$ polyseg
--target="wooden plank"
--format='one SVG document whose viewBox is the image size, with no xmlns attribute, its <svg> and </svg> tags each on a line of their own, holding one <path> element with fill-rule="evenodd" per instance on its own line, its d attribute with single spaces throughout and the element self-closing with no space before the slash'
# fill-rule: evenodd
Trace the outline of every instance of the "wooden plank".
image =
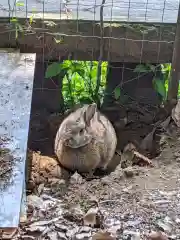
<svg viewBox="0 0 180 240">
<path fill-rule="evenodd" d="M 0 43 L 0 47 L 15 47 L 20 48 L 21 52 L 33 53 L 34 52 L 43 57 L 43 60 L 57 59 L 64 58 L 69 58 L 79 60 L 99 60 L 100 42 L 100 25 L 98 22 L 86 21 L 62 20 L 48 20 L 33 19 L 36 21 L 29 27 L 26 19 L 18 19 L 18 23 L 24 28 L 23 32 L 18 32 L 18 35 L 16 39 L 15 25 L 7 23 L 9 19 L 0 18 L 0 35 L 1 39 Z M 147 62 L 158 63 L 171 62 L 176 28 L 176 24 L 142 24 L 112 23 L 114 24 L 104 23 L 104 34 L 103 60 L 117 62 Z"/>
<path fill-rule="evenodd" d="M 9 6 L 16 11 L 16 17 L 25 17 L 30 16 L 35 10 L 36 15 L 43 14 L 47 16 L 53 13 L 56 19 L 67 19 L 66 9 L 71 10 L 69 17 L 74 20 L 79 20 L 100 21 L 100 5 L 102 4 L 102 0 L 71 0 L 67 1 L 61 0 L 47 0 L 43 1 L 31 0 L 22 0 L 19 2 L 24 2 L 24 6 L 16 6 L 15 1 L 13 0 L 1 0 L 0 17 L 9 17 L 9 14 L 15 14 L 9 11 Z M 145 0 L 106 0 L 104 7 L 104 20 L 107 21 L 149 22 L 164 23 L 176 23 L 177 19 L 179 0 L 153 0 L 149 1 Z"/>
<path fill-rule="evenodd" d="M 9 153 L 12 157 L 12 171 L 9 177 L 6 177 L 6 184 L 4 188 L 0 188 L 0 229 L 13 228 L 18 228 L 20 217 L 22 210 L 21 203 L 23 198 L 25 175 L 25 168 L 27 147 L 27 143 L 29 126 L 31 103 L 32 94 L 35 63 L 35 54 L 22 54 L 17 52 L 11 53 L 6 53 L 0 52 L 0 65 L 1 63 L 0 73 L 0 137 L 6 140 L 1 142 L 1 149 L 5 147 L 9 150 Z M 1 186 L 3 183 L 4 179 L 1 179 Z"/>
</svg>

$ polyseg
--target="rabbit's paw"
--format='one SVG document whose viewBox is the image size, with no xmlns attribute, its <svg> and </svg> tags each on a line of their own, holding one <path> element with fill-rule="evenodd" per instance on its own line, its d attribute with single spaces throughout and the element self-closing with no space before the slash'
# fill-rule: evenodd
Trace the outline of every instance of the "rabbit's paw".
<svg viewBox="0 0 180 240">
<path fill-rule="evenodd" d="M 109 162 L 105 162 L 107 163 L 101 163 L 101 165 L 99 165 L 98 170 L 105 172 L 107 171 Z"/>
<path fill-rule="evenodd" d="M 106 164 L 98 169 L 102 170 L 100 171 L 106 171 L 107 170 L 108 164 Z"/>
</svg>

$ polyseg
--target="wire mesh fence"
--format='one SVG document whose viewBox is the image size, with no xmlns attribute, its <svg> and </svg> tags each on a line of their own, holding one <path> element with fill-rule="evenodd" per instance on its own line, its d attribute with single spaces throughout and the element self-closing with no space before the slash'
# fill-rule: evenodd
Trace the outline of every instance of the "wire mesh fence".
<svg viewBox="0 0 180 240">
<path fill-rule="evenodd" d="M 174 35 L 175 27 L 167 25 L 159 25 L 159 23 L 168 23 L 175 24 L 177 20 L 178 6 L 178 1 L 150 1 L 107 1 L 103 0 L 102 2 L 96 1 L 87 2 L 81 1 L 74 2 L 68 1 L 37 1 L 33 0 L 19 1 L 3 1 L 0 6 L 0 16 L 9 18 L 9 21 L 14 24 L 15 35 L 9 36 L 10 40 L 16 38 L 19 33 L 24 31 L 25 35 L 24 39 L 18 40 L 22 44 L 36 48 L 36 51 L 50 52 L 49 55 L 53 55 L 56 51 L 56 55 L 63 56 L 73 55 L 73 58 L 80 60 L 97 60 L 100 58 L 110 61 L 141 62 L 164 62 L 171 60 L 172 55 L 172 47 L 174 40 Z M 25 18 L 29 17 L 31 21 L 22 22 L 21 17 Z M 37 18 L 43 19 L 43 22 L 37 21 Z M 146 24 L 150 22 L 156 23 L 156 25 Z M 66 19 L 73 20 L 67 23 Z M 136 21 L 136 25 L 131 23 Z M 36 24 L 32 23 L 36 20 Z"/>
<path fill-rule="evenodd" d="M 119 77 L 119 82 L 111 86 L 111 92 L 117 96 L 115 92 L 117 88 L 123 90 L 125 85 L 130 88 L 139 86 L 139 79 L 148 78 L 148 75 L 152 75 L 152 79 L 159 77 L 165 68 L 162 64 L 171 62 L 176 29 L 179 1 L 140 1 L 109 1 L 105 0 L 101 1 L 63 1 L 56 0 L 50 1 L 29 0 L 23 1 L 3 1 L 0 6 L 1 24 L 1 46 L 8 46 L 20 48 L 21 52 L 37 52 L 37 61 L 41 61 L 38 75 L 41 80 L 35 81 L 34 91 L 41 92 L 42 98 L 42 102 L 47 102 L 48 107 L 49 105 L 45 92 L 51 92 L 50 96 L 56 91 L 59 95 L 59 88 L 63 88 L 64 83 L 59 85 L 58 74 L 50 73 L 48 82 L 44 78 L 47 68 L 51 61 L 61 62 L 65 60 L 96 61 L 100 62 L 96 66 L 96 73 L 94 77 L 95 81 L 93 90 L 99 94 L 98 90 L 102 80 L 102 64 L 104 61 L 109 63 L 106 67 L 107 81 L 112 81 L 107 74 L 109 69 L 114 67 L 114 62 L 120 62 L 115 66 L 120 70 L 115 72 Z M 135 69 L 138 64 L 142 65 L 145 63 L 151 63 L 146 69 Z M 80 72 L 79 80 L 87 78 L 87 74 Z M 83 69 L 85 65 L 82 61 L 79 67 Z M 107 84 L 104 83 L 104 89 Z M 167 90 L 165 86 L 163 91 Z M 132 82 L 136 82 L 133 86 Z M 133 68 L 131 63 L 134 63 Z M 55 68 L 54 71 L 59 71 Z M 162 96 L 162 89 L 160 91 Z"/>
<path fill-rule="evenodd" d="M 37 0 L 15 1 L 5 1 L 0 3 L 1 29 L 1 47 L 7 46 L 20 48 L 22 52 L 36 52 L 38 60 L 45 63 L 54 60 L 61 62 L 66 59 L 72 60 L 89 61 L 99 61 L 97 68 L 97 82 L 101 74 L 101 63 L 105 61 L 109 62 L 109 69 L 113 64 L 113 62 L 120 62 L 119 69 L 120 83 L 116 85 L 121 87 L 126 81 L 126 84 L 136 81 L 150 73 L 156 75 L 161 63 L 171 62 L 175 35 L 179 1 L 140 1 L 109 1 L 105 0 L 101 1 L 91 1 L 87 2 L 83 1 L 42 1 Z M 134 63 L 138 64 L 151 63 L 151 69 L 146 71 L 141 69 L 129 79 L 124 79 L 125 72 L 129 68 L 128 63 Z M 38 82 L 37 90 L 48 89 L 47 85 L 42 76 L 41 86 Z M 58 91 L 59 85 L 52 82 L 50 91 L 54 90 Z M 43 75 L 45 73 L 47 66 L 43 65 Z M 134 66 L 132 72 L 136 69 Z"/>
<path fill-rule="evenodd" d="M 52 0 L 54 1 L 46 0 L 28 0 L 22 1 L 6 0 L 2 0 L 1 3 L 1 16 L 11 16 L 15 14 L 25 17 L 35 11 L 39 14 L 55 14 L 56 18 L 60 19 L 64 19 L 65 17 L 63 14 L 70 12 L 70 16 L 75 20 L 100 20 L 100 8 L 103 3 L 104 11 L 103 17 L 105 21 L 117 21 L 150 22 L 158 22 L 175 23 L 177 15 L 179 2 L 178 0 L 174 1 L 166 0 L 154 1 L 156 0 L 150 1 L 147 0 L 139 1 L 124 0 L 108 1 L 95 0 L 87 1 L 78 0 L 74 1 L 66 1 Z"/>
<path fill-rule="evenodd" d="M 139 64 L 146 62 L 157 63 L 162 63 L 171 62 L 174 42 L 179 1 L 140 1 L 91 1 L 87 2 L 83 1 L 40 1 L 36 0 L 16 1 L 3 1 L 0 6 L 0 15 L 7 18 L 9 23 L 5 24 L 4 19 L 1 25 L 1 46 L 17 46 L 24 52 L 35 52 L 42 56 L 43 61 L 48 61 L 54 59 L 60 60 L 65 59 L 117 62 L 125 63 L 130 62 L 135 62 Z M 124 70 L 127 67 L 123 65 Z"/>
</svg>

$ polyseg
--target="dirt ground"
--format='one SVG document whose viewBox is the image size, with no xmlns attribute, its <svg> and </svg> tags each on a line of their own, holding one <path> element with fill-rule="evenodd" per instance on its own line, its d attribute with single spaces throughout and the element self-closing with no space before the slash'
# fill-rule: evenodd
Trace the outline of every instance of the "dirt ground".
<svg viewBox="0 0 180 240">
<path fill-rule="evenodd" d="M 0 189 L 1 191 L 6 189 L 11 183 L 12 170 L 13 170 L 14 159 L 12 155 L 10 154 L 10 150 L 4 147 L 4 145 L 8 140 L 8 139 L 4 137 L 0 137 Z"/>
<path fill-rule="evenodd" d="M 180 239 L 180 147 L 180 132 L 178 127 L 176 127 L 172 118 L 164 115 L 161 120 L 155 119 L 153 124 L 146 123 L 147 127 L 142 135 L 138 129 L 143 127 L 136 124 L 136 132 L 138 136 L 138 140 L 129 135 L 132 141 L 128 140 L 120 146 L 114 158 L 107 174 L 101 175 L 97 173 L 93 179 L 89 179 L 77 173 L 71 173 L 59 166 L 50 149 L 53 145 L 52 143 L 53 135 L 56 129 L 52 130 L 52 124 L 50 127 L 51 137 L 42 130 L 40 134 L 36 131 L 36 138 L 31 133 L 31 141 L 29 144 L 29 159 L 32 160 L 32 170 L 31 179 L 28 186 L 29 190 L 28 203 L 28 218 L 26 222 L 22 223 L 18 233 L 14 235 L 14 239 L 90 239 L 94 240 L 121 239 L 133 240 L 146 239 L 159 240 L 176 239 Z M 129 155 L 123 146 L 131 142 L 136 146 L 136 150 L 140 155 Z M 124 126 L 118 129 L 126 131 L 130 128 L 126 122 Z M 36 125 L 42 127 L 43 116 L 41 120 L 37 118 L 41 123 L 38 125 L 35 119 Z M 164 127 L 163 131 L 158 128 L 157 122 Z M 141 147 L 145 145 L 150 145 L 149 150 Z M 140 123 L 139 119 L 131 124 Z M 122 165 L 122 158 L 127 165 Z M 146 160 L 145 155 L 152 164 Z M 54 119 L 60 119 L 57 115 Z M 37 141 L 38 138 L 42 140 Z M 159 236 L 152 236 L 156 234 Z"/>
</svg>

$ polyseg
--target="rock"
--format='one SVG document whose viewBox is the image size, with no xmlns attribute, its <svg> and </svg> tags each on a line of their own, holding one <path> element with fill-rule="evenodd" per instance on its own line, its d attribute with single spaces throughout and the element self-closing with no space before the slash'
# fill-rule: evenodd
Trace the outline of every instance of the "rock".
<svg viewBox="0 0 180 240">
<path fill-rule="evenodd" d="M 98 227 L 101 226 L 102 219 L 101 218 L 102 216 L 99 210 L 99 208 L 90 208 L 86 214 L 85 215 L 83 219 L 83 220 L 85 226 L 96 227 L 94 226 Z"/>
<path fill-rule="evenodd" d="M 50 184 L 51 191 L 56 197 L 61 196 L 65 194 L 67 190 L 67 186 L 65 180 L 63 179 L 53 178 L 52 178 L 48 179 L 49 186 Z"/>
<path fill-rule="evenodd" d="M 167 217 L 163 220 L 159 220 L 158 219 L 157 224 L 159 228 L 159 229 L 169 234 L 171 233 L 172 229 L 172 223 L 168 217 Z"/>
<path fill-rule="evenodd" d="M 82 178 L 82 176 L 76 172 L 71 176 L 70 181 L 70 183 L 73 184 L 82 184 L 86 181 Z"/>
<path fill-rule="evenodd" d="M 133 167 L 128 167 L 124 169 L 124 173 L 126 177 L 132 177 L 136 175 L 139 175 L 139 170 L 137 168 Z"/>
<path fill-rule="evenodd" d="M 123 237 L 124 235 L 125 239 L 127 239 L 130 240 L 128 239 L 133 240 L 140 240 L 141 239 L 140 236 L 140 232 L 138 231 L 134 231 L 124 230 L 123 233 Z"/>
<path fill-rule="evenodd" d="M 92 237 L 92 240 L 116 240 L 116 238 L 111 236 L 112 235 L 108 232 L 99 232 L 95 233 Z"/>
<path fill-rule="evenodd" d="M 129 167 L 124 169 L 124 173 L 126 176 L 127 177 L 133 177 L 134 176 L 134 172 L 132 167 Z"/>
<path fill-rule="evenodd" d="M 151 240 L 168 240 L 168 237 L 165 235 L 161 233 L 163 232 L 153 232 L 149 234 L 148 239 Z"/>
<path fill-rule="evenodd" d="M 178 127 L 180 127 L 180 101 L 179 99 L 176 105 L 172 110 L 172 113 L 171 114 L 172 118 Z"/>
</svg>

